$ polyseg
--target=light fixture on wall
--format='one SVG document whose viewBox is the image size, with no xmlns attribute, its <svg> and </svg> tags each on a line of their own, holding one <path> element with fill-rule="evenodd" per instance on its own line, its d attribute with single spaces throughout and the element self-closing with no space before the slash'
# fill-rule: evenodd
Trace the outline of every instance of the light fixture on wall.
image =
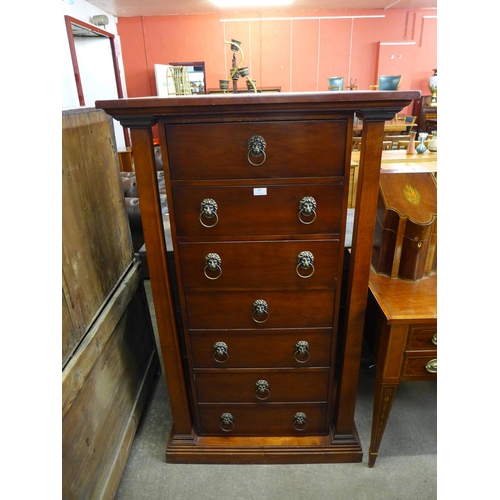
<svg viewBox="0 0 500 500">
<path fill-rule="evenodd" d="M 211 0 L 217 7 L 224 8 L 249 7 L 260 7 L 265 6 L 267 7 L 289 5 L 295 0 Z"/>
<path fill-rule="evenodd" d="M 105 28 L 109 23 L 109 18 L 105 15 L 97 15 L 92 17 L 91 22 L 96 26 L 102 26 Z"/>
</svg>

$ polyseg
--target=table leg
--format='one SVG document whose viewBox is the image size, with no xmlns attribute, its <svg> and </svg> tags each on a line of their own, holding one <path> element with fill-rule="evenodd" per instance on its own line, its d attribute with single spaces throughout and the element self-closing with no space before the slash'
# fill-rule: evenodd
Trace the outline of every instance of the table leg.
<svg viewBox="0 0 500 500">
<path fill-rule="evenodd" d="M 401 373 L 408 331 L 408 325 L 388 325 L 385 317 L 371 293 L 369 293 L 367 326 L 365 331 L 366 337 L 377 345 L 375 356 L 376 376 L 374 402 L 368 464 L 370 468 L 374 466 L 390 412 L 401 377 Z"/>
<path fill-rule="evenodd" d="M 378 452 L 385 428 L 395 396 L 398 384 L 383 384 L 381 381 L 377 380 L 375 390 L 374 406 L 373 411 L 371 436 L 369 452 L 369 458 L 368 465 L 371 469 L 373 467 L 378 456 Z"/>
</svg>

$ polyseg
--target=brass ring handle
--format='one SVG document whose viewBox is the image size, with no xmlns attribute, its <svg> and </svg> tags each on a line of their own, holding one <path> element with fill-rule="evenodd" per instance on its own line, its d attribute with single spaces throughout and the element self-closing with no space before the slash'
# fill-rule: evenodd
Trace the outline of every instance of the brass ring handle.
<svg viewBox="0 0 500 500">
<path fill-rule="evenodd" d="M 222 431 L 227 432 L 231 432 L 234 428 L 234 422 L 232 414 L 228 413 L 223 413 L 220 418 L 220 427 Z"/>
<path fill-rule="evenodd" d="M 435 345 L 437 346 L 437 334 L 438 333 L 434 334 L 432 338 L 431 337 L 431 342 Z"/>
<path fill-rule="evenodd" d="M 437 359 L 433 359 L 428 362 L 425 367 L 428 372 L 431 373 L 437 373 Z"/>
<path fill-rule="evenodd" d="M 249 163 L 253 166 L 257 166 L 256 167 L 260 166 L 265 162 L 267 157 L 265 152 L 262 153 L 263 159 L 260 163 L 254 163 L 250 158 L 250 153 L 251 155 L 250 151 L 247 155 L 247 159 Z"/>
<path fill-rule="evenodd" d="M 260 300 L 256 300 L 253 304 L 253 307 L 252 318 L 254 322 L 259 323 L 265 323 L 269 318 L 268 306 L 266 302 L 264 300 L 258 299 Z M 260 316 L 264 316 L 264 320 L 256 319 Z"/>
<path fill-rule="evenodd" d="M 218 363 L 224 363 L 228 361 L 229 357 L 228 351 L 228 347 L 226 343 L 219 341 L 214 344 L 213 348 L 214 350 L 213 355 L 213 359 Z"/>
<path fill-rule="evenodd" d="M 270 396 L 269 383 L 265 380 L 258 380 L 256 383 L 255 395 L 257 399 L 262 400 L 267 400 Z"/>
<path fill-rule="evenodd" d="M 299 252 L 298 259 L 298 263 L 296 267 L 296 272 L 298 276 L 305 279 L 309 278 L 313 275 L 315 270 L 314 265 L 314 256 L 311 252 L 307 251 Z M 305 269 L 303 270 L 311 269 L 311 272 L 307 275 L 301 274 L 298 269 Z"/>
<path fill-rule="evenodd" d="M 307 417 L 305 413 L 301 412 L 297 412 L 294 416 L 293 421 L 293 427 L 298 431 L 302 431 L 306 429 L 307 425 Z"/>
<path fill-rule="evenodd" d="M 300 341 L 295 344 L 295 349 L 294 356 L 295 360 L 299 363 L 305 363 L 310 360 L 309 346 L 308 342 L 304 341 Z"/>
<path fill-rule="evenodd" d="M 308 225 L 313 223 L 316 219 L 316 211 L 317 205 L 316 201 L 313 197 L 307 196 L 302 198 L 299 202 L 299 214 L 298 216 L 301 223 Z M 308 220 L 309 217 L 312 217 L 312 220 Z"/>
<path fill-rule="evenodd" d="M 213 227 L 217 224 L 219 220 L 217 212 L 218 210 L 218 206 L 216 202 L 212 199 L 207 198 L 202 201 L 200 205 L 200 214 L 199 218 L 200 222 L 204 227 L 209 228 Z M 203 218 L 210 219 L 215 218 L 215 222 L 211 225 L 203 223 Z"/>
<path fill-rule="evenodd" d="M 219 255 L 215 253 L 210 253 L 205 256 L 205 262 L 204 275 L 210 280 L 215 280 L 219 279 L 222 274 L 221 259 Z M 219 273 L 215 276 L 211 276 L 208 272 L 216 272 Z"/>
<path fill-rule="evenodd" d="M 266 143 L 262 136 L 256 135 L 251 137 L 248 141 L 248 148 L 247 159 L 249 163 L 253 166 L 260 166 L 266 161 L 267 157 L 265 151 Z M 264 157 L 260 163 L 253 163 L 250 157 L 257 158 L 262 157 L 260 156 Z"/>
</svg>

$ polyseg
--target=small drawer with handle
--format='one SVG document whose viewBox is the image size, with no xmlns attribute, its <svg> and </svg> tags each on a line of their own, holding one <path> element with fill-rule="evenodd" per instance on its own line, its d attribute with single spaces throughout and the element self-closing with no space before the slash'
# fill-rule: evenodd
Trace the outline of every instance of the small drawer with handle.
<svg viewBox="0 0 500 500">
<path fill-rule="evenodd" d="M 407 350 L 432 350 L 437 348 L 437 324 L 430 324 L 428 325 L 411 325 L 409 328 Z"/>
<path fill-rule="evenodd" d="M 201 418 L 201 434 L 229 437 L 234 436 L 303 436 L 317 434 L 328 434 L 329 428 L 326 418 L 326 404 L 318 403 L 304 403 L 296 402 L 271 405 L 247 404 L 216 404 L 202 403 L 198 405 Z"/>
<path fill-rule="evenodd" d="M 248 122 L 211 124 L 184 124 L 166 125 L 168 160 L 172 180 L 239 179 L 287 177 L 327 177 L 344 175 L 347 131 L 347 119 L 323 121 Z"/>
<path fill-rule="evenodd" d="M 433 380 L 437 378 L 437 351 L 430 351 L 425 354 L 410 355 L 404 357 L 401 380 Z"/>
</svg>

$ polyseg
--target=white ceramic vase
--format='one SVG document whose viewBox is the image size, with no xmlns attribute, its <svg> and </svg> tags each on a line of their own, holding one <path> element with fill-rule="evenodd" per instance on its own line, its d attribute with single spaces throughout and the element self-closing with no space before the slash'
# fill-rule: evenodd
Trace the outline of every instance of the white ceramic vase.
<svg viewBox="0 0 500 500">
<path fill-rule="evenodd" d="M 437 151 L 438 144 L 437 139 L 437 131 L 433 131 L 432 134 L 432 139 L 429 141 L 428 146 L 428 150 L 433 153 L 436 153 Z"/>
</svg>

